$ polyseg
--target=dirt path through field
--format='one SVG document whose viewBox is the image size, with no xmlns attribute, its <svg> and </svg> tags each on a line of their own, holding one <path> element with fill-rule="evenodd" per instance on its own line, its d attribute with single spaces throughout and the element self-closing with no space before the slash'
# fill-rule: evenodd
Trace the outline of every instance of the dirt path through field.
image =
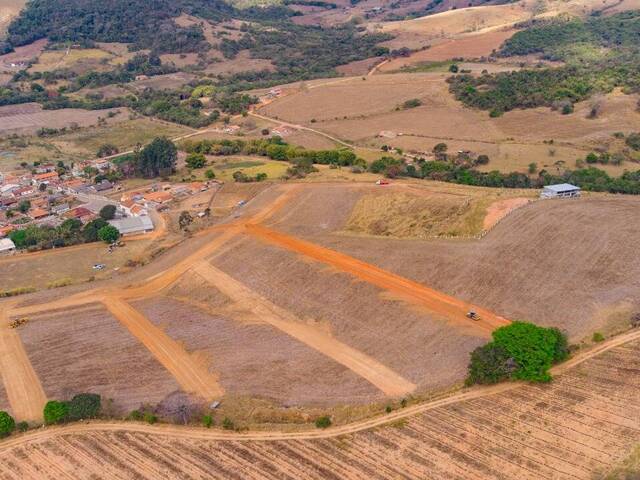
<svg viewBox="0 0 640 480">
<path fill-rule="evenodd" d="M 185 392 L 197 394 L 208 401 L 218 398 L 223 395 L 223 388 L 219 385 L 217 376 L 209 372 L 207 359 L 197 354 L 187 352 L 179 343 L 172 339 L 163 331 L 151 323 L 146 317 L 120 298 L 114 297 L 106 297 L 104 301 L 105 306 L 154 356 L 173 376 Z"/>
<path fill-rule="evenodd" d="M 45 393 L 38 377 L 29 359 L 16 329 L 10 328 L 7 311 L 3 309 L 0 313 L 0 373 L 9 402 L 11 406 L 13 417 L 19 421 L 41 421 L 44 407 L 47 401 Z"/>
<path fill-rule="evenodd" d="M 511 199 L 500 200 L 492 203 L 487 209 L 487 213 L 483 222 L 483 229 L 488 230 L 490 229 L 506 216 L 518 208 L 531 202 L 532 200 L 528 198 L 509 198 Z"/>
<path fill-rule="evenodd" d="M 53 439 L 62 436 L 76 434 L 102 432 L 132 432 L 168 436 L 174 439 L 191 439 L 215 441 L 222 440 L 244 440 L 267 441 L 325 439 L 372 429 L 441 407 L 471 400 L 489 397 L 501 393 L 518 390 L 527 387 L 524 383 L 511 382 L 487 387 L 476 387 L 442 398 L 422 403 L 369 419 L 337 427 L 299 432 L 278 432 L 270 431 L 242 433 L 166 424 L 160 425 L 152 425 L 128 422 L 97 422 L 77 423 L 65 426 L 36 430 L 0 442 L 0 453 L 4 453 L 16 447 Z M 565 363 L 553 368 L 552 372 L 557 375 L 563 374 L 586 361 L 614 348 L 640 339 L 640 328 L 602 343 L 597 347 L 579 354 Z"/>
<path fill-rule="evenodd" d="M 343 343 L 315 326 L 304 323 L 294 315 L 272 303 L 204 260 L 195 265 L 195 272 L 205 280 L 235 302 L 245 310 L 252 312 L 259 320 L 267 323 L 341 364 L 370 382 L 388 396 L 395 397 L 406 395 L 415 390 L 416 386 L 373 358 Z"/>
<path fill-rule="evenodd" d="M 249 233 L 264 241 L 281 247 L 329 265 L 392 293 L 400 299 L 425 308 L 443 317 L 456 326 L 465 328 L 488 337 L 494 329 L 509 324 L 508 320 L 490 311 L 463 301 L 400 276 L 344 254 L 293 237 L 257 224 L 247 224 L 246 228 Z M 474 321 L 467 318 L 465 314 L 471 310 L 475 311 L 479 316 L 481 320 Z"/>
</svg>

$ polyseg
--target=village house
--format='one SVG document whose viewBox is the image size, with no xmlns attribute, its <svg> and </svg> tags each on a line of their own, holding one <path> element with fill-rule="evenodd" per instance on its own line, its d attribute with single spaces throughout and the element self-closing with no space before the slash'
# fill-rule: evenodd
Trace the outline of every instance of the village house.
<svg viewBox="0 0 640 480">
<path fill-rule="evenodd" d="M 61 203 L 63 204 L 53 206 L 51 209 L 51 213 L 54 215 L 61 215 L 69 211 L 71 206 L 67 203 Z"/>
<path fill-rule="evenodd" d="M 36 175 L 37 174 L 41 174 L 48 173 L 56 171 L 56 167 L 54 164 L 48 163 L 46 164 L 40 165 L 35 168 Z"/>
<path fill-rule="evenodd" d="M 0 226 L 0 238 L 5 237 L 12 231 L 16 228 L 15 227 L 11 225 L 8 225 L 4 226 Z"/>
<path fill-rule="evenodd" d="M 80 220 L 84 224 L 85 224 L 97 218 L 97 215 L 92 212 L 88 209 L 84 207 L 77 207 L 70 210 L 62 215 L 66 218 L 74 218 Z"/>
<path fill-rule="evenodd" d="M 161 191 L 155 192 L 146 193 L 143 198 L 146 206 L 149 208 L 158 208 L 159 206 L 167 204 L 173 200 L 173 196 L 168 192 Z"/>
<path fill-rule="evenodd" d="M 46 217 L 49 216 L 49 212 L 46 210 L 42 208 L 32 208 L 32 209 L 28 211 L 27 215 L 31 218 L 35 220 L 41 219 Z"/>
<path fill-rule="evenodd" d="M 38 186 L 38 187 L 42 184 L 48 185 L 56 182 L 59 180 L 59 176 L 57 172 L 50 172 L 46 173 L 39 174 L 34 176 L 32 180 L 33 185 Z"/>
</svg>

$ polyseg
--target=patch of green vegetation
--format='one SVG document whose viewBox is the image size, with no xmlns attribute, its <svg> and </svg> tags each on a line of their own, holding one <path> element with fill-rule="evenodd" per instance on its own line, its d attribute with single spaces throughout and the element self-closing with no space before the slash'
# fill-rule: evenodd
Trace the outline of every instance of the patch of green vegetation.
<svg viewBox="0 0 640 480">
<path fill-rule="evenodd" d="M 249 168 L 259 166 L 264 166 L 266 163 L 259 161 L 241 161 L 239 162 L 235 162 L 223 163 L 216 165 L 216 168 L 221 170 Z"/>
<path fill-rule="evenodd" d="M 421 62 L 414 65 L 402 67 L 398 72 L 407 73 L 434 72 L 442 72 L 449 71 L 450 66 L 455 62 L 449 61 L 429 61 L 427 62 Z"/>
<path fill-rule="evenodd" d="M 491 384 L 510 379 L 537 382 L 546 382 L 551 380 L 551 376 L 548 371 L 552 365 L 565 360 L 569 354 L 566 336 L 556 328 L 544 328 L 525 322 L 513 322 L 512 324 L 499 328 L 492 333 L 493 341 L 473 351 L 471 355 L 467 384 Z"/>
<path fill-rule="evenodd" d="M 477 77 L 469 75 L 458 75 L 449 79 L 450 89 L 457 99 L 467 105 L 486 110 L 494 117 L 516 108 L 529 108 L 562 104 L 559 109 L 566 114 L 572 113 L 571 104 L 585 99 L 596 93 L 606 93 L 620 86 L 630 93 L 640 91 L 640 44 L 637 40 L 640 33 L 640 11 L 631 11 L 608 17 L 594 17 L 587 20 L 576 19 L 544 21 L 516 34 L 505 42 L 498 55 L 504 56 L 538 54 L 547 59 L 564 61 L 567 65 L 557 68 L 526 69 L 518 71 L 487 74 Z"/>
</svg>

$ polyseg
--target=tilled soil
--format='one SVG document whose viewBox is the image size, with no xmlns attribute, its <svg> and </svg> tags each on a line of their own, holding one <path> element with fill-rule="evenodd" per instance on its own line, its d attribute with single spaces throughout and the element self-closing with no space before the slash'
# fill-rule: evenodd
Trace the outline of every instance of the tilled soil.
<svg viewBox="0 0 640 480">
<path fill-rule="evenodd" d="M 241 305 L 239 305 L 240 320 L 229 316 L 235 316 L 232 310 L 225 314 L 210 313 L 191 305 L 168 298 L 157 297 L 135 303 L 136 308 L 143 312 L 155 324 L 176 340 L 183 343 L 189 352 L 199 352 L 207 358 L 211 372 L 219 376 L 219 382 L 226 393 L 236 395 L 249 395 L 269 399 L 283 405 L 315 404 L 322 405 L 350 402 L 362 403 L 381 398 L 382 394 L 373 386 L 346 368 L 268 324 L 242 321 Z"/>
<path fill-rule="evenodd" d="M 171 376 L 138 341 L 115 319 L 102 309 L 95 309 L 74 315 L 64 312 L 51 316 L 31 318 L 29 322 L 19 328 L 20 336 L 34 368 L 39 377 L 49 399 L 67 399 L 76 394 L 85 392 L 98 393 L 105 399 L 113 399 L 116 406 L 125 413 L 147 402 L 157 403 L 167 395 L 179 389 L 178 384 Z"/>
<path fill-rule="evenodd" d="M 638 379 L 628 371 L 640 369 L 640 344 L 636 341 L 614 348 L 587 361 L 545 385 L 524 385 L 499 393 L 434 408 L 382 427 L 316 439 L 274 434 L 273 439 L 245 440 L 239 434 L 228 440 L 219 434 L 216 439 L 205 439 L 201 428 L 182 434 L 144 431 L 108 430 L 76 433 L 60 431 L 51 435 L 33 435 L 31 442 L 20 442 L 0 453 L 0 469 L 7 479 L 59 479 L 63 474 L 79 478 L 135 478 L 314 479 L 410 479 L 537 480 L 541 479 L 582 480 L 600 478 L 623 458 L 640 439 L 640 403 Z"/>
</svg>

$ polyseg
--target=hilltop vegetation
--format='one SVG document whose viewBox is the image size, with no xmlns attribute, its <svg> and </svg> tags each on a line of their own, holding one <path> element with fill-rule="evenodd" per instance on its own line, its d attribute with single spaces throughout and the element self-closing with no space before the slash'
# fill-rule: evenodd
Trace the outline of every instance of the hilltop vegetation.
<svg viewBox="0 0 640 480">
<path fill-rule="evenodd" d="M 544 106 L 556 107 L 565 114 L 573 113 L 572 103 L 586 99 L 596 92 L 609 92 L 616 87 L 622 87 L 628 93 L 640 91 L 640 45 L 637 40 L 640 33 L 640 12 L 627 12 L 610 17 L 596 17 L 585 20 L 557 20 L 535 23 L 528 29 L 518 33 L 505 42 L 498 55 L 503 56 L 538 54 L 547 59 L 563 61 L 567 65 L 557 68 L 532 69 L 477 76 L 459 75 L 449 79 L 450 89 L 457 99 L 470 106 L 491 111 L 492 117 L 517 108 L 530 108 Z"/>
</svg>

